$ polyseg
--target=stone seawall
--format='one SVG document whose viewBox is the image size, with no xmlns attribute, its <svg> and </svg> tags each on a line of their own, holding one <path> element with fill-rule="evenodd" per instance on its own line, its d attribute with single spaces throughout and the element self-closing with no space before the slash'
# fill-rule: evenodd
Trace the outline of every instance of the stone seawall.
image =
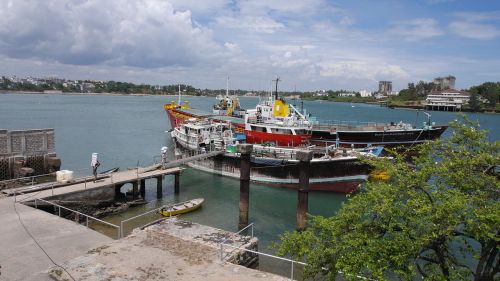
<svg viewBox="0 0 500 281">
<path fill-rule="evenodd" d="M 4 130 L 0 130 L 0 180 L 5 180 L 33 175 L 39 175 L 54 172 L 60 169 L 61 163 L 60 159 L 56 157 L 55 148 L 55 140 L 54 129 L 33 129 L 31 130 L 16 130 L 12 131 Z"/>
</svg>

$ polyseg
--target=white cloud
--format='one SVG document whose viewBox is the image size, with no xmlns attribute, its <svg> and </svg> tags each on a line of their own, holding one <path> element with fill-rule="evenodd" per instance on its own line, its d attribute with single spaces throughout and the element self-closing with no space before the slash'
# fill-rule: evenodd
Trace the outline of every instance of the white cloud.
<svg viewBox="0 0 500 281">
<path fill-rule="evenodd" d="M 193 24 L 190 11 L 178 12 L 169 2 L 158 0 L 137 1 L 131 0 L 118 0 L 100 1 L 96 0 L 82 1 L 54 0 L 47 1 L 19 0 L 12 3 L 0 2 L 0 51 L 12 57 L 25 58 L 43 58 L 69 64 L 97 64 L 102 63 L 143 67 L 161 67 L 171 65 L 193 65 L 220 55 L 221 48 L 212 40 L 212 31 Z"/>
<path fill-rule="evenodd" d="M 241 49 L 238 44 L 230 42 L 225 42 L 224 45 L 229 52 L 234 53 L 241 53 Z"/>
<path fill-rule="evenodd" d="M 320 71 L 320 75 L 326 77 L 330 77 L 350 79 L 375 81 L 384 80 L 397 80 L 409 78 L 409 74 L 398 65 L 394 65 L 383 63 L 378 63 L 363 61 L 356 61 L 352 60 L 350 61 L 332 61 L 319 63 Z"/>
<path fill-rule="evenodd" d="M 283 24 L 276 21 L 271 18 L 265 17 L 261 17 L 248 16 L 244 17 L 220 17 L 216 19 L 216 23 L 219 27 L 229 29 L 240 29 L 248 32 L 265 33 L 271 34 L 274 33 L 280 29 L 284 28 Z"/>
<path fill-rule="evenodd" d="M 405 21 L 395 22 L 389 32 L 393 34 L 401 36 L 409 41 L 415 41 L 427 39 L 443 35 L 444 33 L 439 26 L 439 23 L 435 19 L 429 18 L 418 18 L 413 20 Z"/>
<path fill-rule="evenodd" d="M 448 27 L 451 32 L 456 35 L 466 38 L 484 40 L 488 40 L 493 39 L 500 36 L 500 29 L 498 26 L 498 22 L 500 22 L 500 11 L 494 11 L 492 12 L 487 12 L 483 13 L 475 12 L 463 12 L 454 14 L 456 19 L 449 23 Z"/>
<path fill-rule="evenodd" d="M 270 12 L 274 13 L 287 14 L 291 14 L 303 16 L 307 16 L 315 13 L 322 9 L 326 8 L 331 9 L 335 9 L 330 5 L 329 5 L 323 0 L 306 0 L 300 1 L 278 0 L 238 0 L 240 1 L 235 1 L 240 10 L 242 14 L 257 15 L 266 14 Z"/>
</svg>

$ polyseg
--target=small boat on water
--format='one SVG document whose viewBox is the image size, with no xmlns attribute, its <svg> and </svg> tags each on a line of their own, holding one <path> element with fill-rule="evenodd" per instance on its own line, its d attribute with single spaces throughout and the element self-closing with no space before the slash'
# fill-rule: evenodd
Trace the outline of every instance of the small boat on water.
<svg viewBox="0 0 500 281">
<path fill-rule="evenodd" d="M 116 167 L 114 168 L 100 172 L 99 171 L 99 175 L 106 175 L 119 171 L 119 167 Z"/>
<path fill-rule="evenodd" d="M 179 203 L 177 203 L 171 206 L 167 206 L 160 209 L 159 213 L 164 216 L 172 216 L 176 215 L 190 212 L 195 210 L 201 207 L 202 203 L 204 202 L 204 198 L 198 198 Z"/>
</svg>

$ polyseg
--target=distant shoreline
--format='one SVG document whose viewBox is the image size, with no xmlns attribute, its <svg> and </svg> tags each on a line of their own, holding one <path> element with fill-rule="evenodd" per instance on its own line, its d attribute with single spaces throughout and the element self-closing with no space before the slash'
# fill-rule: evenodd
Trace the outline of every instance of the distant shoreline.
<svg viewBox="0 0 500 281">
<path fill-rule="evenodd" d="M 119 93 L 89 93 L 67 92 L 51 92 L 29 91 L 20 91 L 4 90 L 0 90 L 0 94 L 23 94 L 56 95 L 65 95 L 86 96 L 173 96 L 177 97 L 177 95 L 173 95 L 153 94 L 143 94 L 137 93 L 133 94 Z M 192 96 L 190 95 L 185 95 L 188 96 Z"/>
</svg>

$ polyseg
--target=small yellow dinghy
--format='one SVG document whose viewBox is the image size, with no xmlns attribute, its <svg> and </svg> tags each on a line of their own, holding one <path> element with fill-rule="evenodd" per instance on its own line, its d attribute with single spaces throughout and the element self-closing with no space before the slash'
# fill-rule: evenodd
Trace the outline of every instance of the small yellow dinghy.
<svg viewBox="0 0 500 281">
<path fill-rule="evenodd" d="M 195 210 L 201 207 L 202 203 L 204 202 L 204 198 L 198 198 L 175 204 L 171 206 L 163 207 L 163 208 L 159 210 L 159 213 L 164 216 L 172 216 L 176 215 L 190 212 Z"/>
</svg>

